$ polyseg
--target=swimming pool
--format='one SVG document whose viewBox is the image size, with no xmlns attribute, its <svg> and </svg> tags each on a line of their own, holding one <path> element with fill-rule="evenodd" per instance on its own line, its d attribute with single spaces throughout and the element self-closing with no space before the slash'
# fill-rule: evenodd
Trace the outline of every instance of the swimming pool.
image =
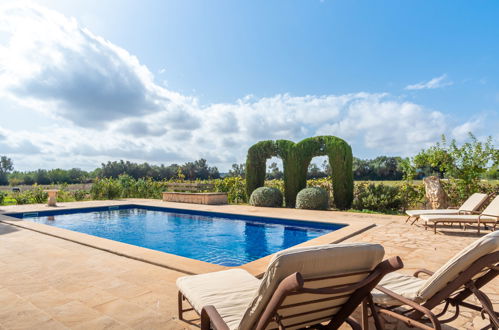
<svg viewBox="0 0 499 330">
<path fill-rule="evenodd" d="M 118 206 L 80 209 L 47 211 L 28 213 L 8 214 L 10 216 L 100 237 L 181 256 L 224 266 L 238 266 L 323 235 L 339 229 L 346 225 L 293 220 L 188 210 L 138 205 L 122 205 Z"/>
</svg>

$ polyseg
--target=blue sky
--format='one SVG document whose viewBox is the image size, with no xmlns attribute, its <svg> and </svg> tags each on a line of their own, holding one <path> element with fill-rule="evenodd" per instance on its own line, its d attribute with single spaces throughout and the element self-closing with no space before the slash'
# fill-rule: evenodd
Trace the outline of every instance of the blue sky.
<svg viewBox="0 0 499 330">
<path fill-rule="evenodd" d="M 498 141 L 499 109 L 499 3 L 491 1 L 292 1 L 108 1 L 43 1 L 15 4 L 5 1 L 0 28 L 0 135 L 0 154 L 10 155 L 19 169 L 65 167 L 93 168 L 110 159 L 125 159 L 154 162 L 182 162 L 202 157 L 224 170 L 234 162 L 243 162 L 247 148 L 259 140 L 283 138 L 298 141 L 305 137 L 320 134 L 338 135 L 352 144 L 355 156 L 365 158 L 384 154 L 408 156 L 437 141 L 442 133 L 462 141 L 469 130 L 481 137 L 492 135 Z"/>
</svg>

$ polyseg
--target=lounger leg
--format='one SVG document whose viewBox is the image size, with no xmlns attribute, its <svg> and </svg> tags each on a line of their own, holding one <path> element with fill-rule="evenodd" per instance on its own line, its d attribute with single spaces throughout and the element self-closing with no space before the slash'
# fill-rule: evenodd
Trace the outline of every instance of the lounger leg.
<svg viewBox="0 0 499 330">
<path fill-rule="evenodd" d="M 405 221 L 406 224 L 411 218 L 411 216 L 408 216 Z"/>
<path fill-rule="evenodd" d="M 371 294 L 370 293 L 367 299 L 368 299 L 369 306 L 371 310 L 372 315 L 374 320 L 375 326 L 376 329 L 379 330 L 383 329 L 379 316 Z"/>
<path fill-rule="evenodd" d="M 367 299 L 364 299 L 361 304 L 362 320 L 362 330 L 367 330 L 369 329 L 368 320 L 368 312 L 367 303 Z"/>
<path fill-rule="evenodd" d="M 499 319 L 496 315 L 493 308 L 492 304 L 488 297 L 484 294 L 475 286 L 473 282 L 471 282 L 465 285 L 477 298 L 480 302 L 482 306 L 484 311 L 489 315 L 489 319 L 492 326 L 493 325 L 497 328 L 499 328 Z"/>
<path fill-rule="evenodd" d="M 181 292 L 179 290 L 178 295 L 178 314 L 179 320 L 183 320 L 183 309 L 182 304 L 183 296 Z"/>
<path fill-rule="evenodd" d="M 418 221 L 419 219 L 419 217 L 414 217 L 416 218 L 412 221 L 411 225 L 412 225 Z"/>
</svg>

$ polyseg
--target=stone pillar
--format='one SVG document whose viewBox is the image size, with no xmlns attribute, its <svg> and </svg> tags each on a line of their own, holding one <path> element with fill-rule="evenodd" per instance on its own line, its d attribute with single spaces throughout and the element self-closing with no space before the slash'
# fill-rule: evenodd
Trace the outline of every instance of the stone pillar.
<svg viewBox="0 0 499 330">
<path fill-rule="evenodd" d="M 430 176 L 423 179 L 425 187 L 425 195 L 428 201 L 428 203 L 431 209 L 446 209 L 449 205 L 449 200 L 447 195 L 443 188 L 439 178 L 435 176 Z"/>
<path fill-rule="evenodd" d="M 59 191 L 60 190 L 55 189 L 51 189 L 49 190 L 45 190 L 43 191 L 48 193 L 48 201 L 47 205 L 50 206 L 58 206 L 56 205 L 57 199 L 57 195 Z"/>
</svg>

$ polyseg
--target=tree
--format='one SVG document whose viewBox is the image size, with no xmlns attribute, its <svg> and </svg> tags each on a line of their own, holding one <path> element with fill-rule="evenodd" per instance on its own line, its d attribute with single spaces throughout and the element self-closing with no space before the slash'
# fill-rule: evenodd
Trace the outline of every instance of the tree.
<svg viewBox="0 0 499 330">
<path fill-rule="evenodd" d="M 276 162 L 272 162 L 271 165 L 270 165 L 266 175 L 266 179 L 270 180 L 275 179 L 282 179 L 283 177 L 283 173 L 279 168 L 277 163 Z"/>
<path fill-rule="evenodd" d="M 399 157 L 380 156 L 374 159 L 363 159 L 353 158 L 353 171 L 354 179 L 359 180 L 399 180 L 403 177 L 402 162 L 404 161 Z"/>
<path fill-rule="evenodd" d="M 484 142 L 479 141 L 473 134 L 469 133 L 469 141 L 464 143 L 460 147 L 454 139 L 448 144 L 445 136 L 442 136 L 442 140 L 426 150 L 424 149 L 417 155 L 413 159 L 414 167 L 421 168 L 429 167 L 436 170 L 441 176 L 458 180 L 466 187 L 472 189 L 488 169 L 497 164 L 498 150 L 494 148 L 492 137 L 490 137 Z"/>
<path fill-rule="evenodd" d="M 229 170 L 228 175 L 230 177 L 238 177 L 245 178 L 245 165 L 244 163 L 240 164 L 234 163 L 233 165 L 232 163 L 232 168 Z"/>
<path fill-rule="evenodd" d="M 323 171 L 314 163 L 310 163 L 308 169 L 307 175 L 307 179 L 314 179 L 327 177 L 327 173 Z"/>
<path fill-rule="evenodd" d="M 8 183 L 8 174 L 14 169 L 12 160 L 9 158 L 5 156 L 1 156 L 0 159 L 0 185 L 7 185 Z"/>
</svg>

